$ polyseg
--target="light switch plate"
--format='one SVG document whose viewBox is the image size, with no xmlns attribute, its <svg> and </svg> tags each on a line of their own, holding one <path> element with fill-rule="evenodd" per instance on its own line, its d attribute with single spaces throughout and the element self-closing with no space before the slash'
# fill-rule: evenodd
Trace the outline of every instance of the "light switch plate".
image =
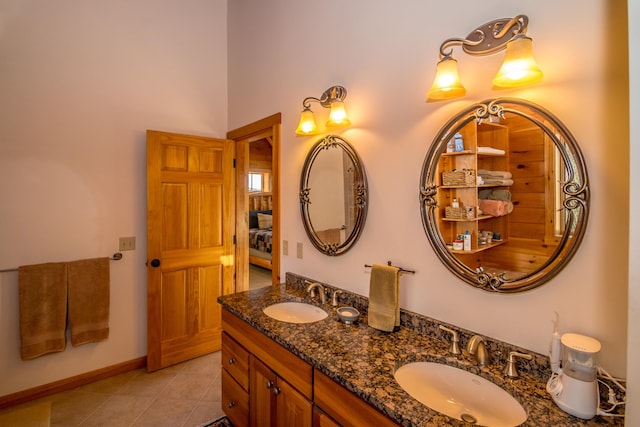
<svg viewBox="0 0 640 427">
<path fill-rule="evenodd" d="M 297 258 L 302 259 L 303 257 L 303 246 L 302 242 L 297 242 Z"/>
<path fill-rule="evenodd" d="M 282 247 L 283 255 L 288 255 L 288 240 L 283 240 Z"/>
<path fill-rule="evenodd" d="M 135 250 L 135 236 L 131 237 L 120 237 L 119 240 L 119 251 L 128 251 Z"/>
</svg>

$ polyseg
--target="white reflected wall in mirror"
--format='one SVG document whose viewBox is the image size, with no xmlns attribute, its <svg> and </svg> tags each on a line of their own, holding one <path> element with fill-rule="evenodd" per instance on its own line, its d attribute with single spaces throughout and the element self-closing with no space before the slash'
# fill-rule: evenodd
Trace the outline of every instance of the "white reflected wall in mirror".
<svg viewBox="0 0 640 427">
<path fill-rule="evenodd" d="M 313 204 L 309 206 L 310 220 L 316 233 L 335 234 L 334 238 L 336 242 L 344 241 L 344 230 L 346 226 L 347 218 L 345 210 L 341 208 L 345 202 L 345 192 L 353 191 L 352 186 L 345 188 L 343 162 L 344 152 L 339 149 L 327 149 L 317 156 L 309 176 L 309 187 L 313 189 Z"/>
<path fill-rule="evenodd" d="M 305 230 L 314 247 L 324 254 L 332 256 L 344 253 L 358 240 L 363 228 L 368 206 L 366 177 L 362 163 L 352 146 L 341 137 L 330 135 L 319 140 L 308 153 L 301 177 L 300 192 L 301 213 Z"/>
</svg>

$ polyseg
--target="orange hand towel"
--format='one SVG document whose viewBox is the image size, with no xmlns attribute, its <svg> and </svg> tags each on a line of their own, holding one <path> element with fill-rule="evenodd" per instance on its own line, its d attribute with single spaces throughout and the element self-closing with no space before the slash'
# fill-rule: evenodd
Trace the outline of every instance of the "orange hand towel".
<svg viewBox="0 0 640 427">
<path fill-rule="evenodd" d="M 67 263 L 68 279 L 68 311 L 72 345 L 75 346 L 107 339 L 109 334 L 110 283 L 109 260 L 107 257 L 82 260 Z"/>
<path fill-rule="evenodd" d="M 63 351 L 66 347 L 66 339 L 65 335 L 67 307 L 67 279 L 65 263 L 46 263 L 19 267 L 19 304 L 20 336 L 21 340 L 20 355 L 23 360 L 30 360 L 48 353 Z"/>
<path fill-rule="evenodd" d="M 399 295 L 399 270 L 397 267 L 374 264 L 371 272 L 369 296 L 368 319 L 369 326 L 383 331 L 392 332 L 395 326 L 400 326 Z"/>
</svg>

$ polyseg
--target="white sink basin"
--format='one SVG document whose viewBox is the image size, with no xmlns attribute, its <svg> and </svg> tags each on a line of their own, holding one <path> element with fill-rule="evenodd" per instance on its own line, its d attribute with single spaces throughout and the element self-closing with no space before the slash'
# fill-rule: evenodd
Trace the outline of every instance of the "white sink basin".
<svg viewBox="0 0 640 427">
<path fill-rule="evenodd" d="M 263 309 L 263 312 L 270 317 L 280 321 L 292 323 L 309 323 L 321 320 L 327 317 L 328 313 L 324 310 L 316 306 L 310 304 L 298 302 L 284 302 L 271 305 Z"/>
<path fill-rule="evenodd" d="M 499 427 L 516 426 L 526 421 L 527 415 L 521 404 L 507 392 L 493 383 L 479 376 L 460 369 L 442 364 L 429 362 L 417 362 L 407 364 L 397 369 L 394 376 L 399 385 L 413 397 L 430 408 L 451 417 L 471 423 L 484 426 Z"/>
</svg>

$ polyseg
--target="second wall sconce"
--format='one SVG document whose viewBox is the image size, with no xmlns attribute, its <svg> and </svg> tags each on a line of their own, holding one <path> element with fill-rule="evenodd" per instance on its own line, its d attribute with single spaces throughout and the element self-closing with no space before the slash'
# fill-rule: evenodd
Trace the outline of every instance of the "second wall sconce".
<svg viewBox="0 0 640 427">
<path fill-rule="evenodd" d="M 543 73 L 537 65 L 532 53 L 532 39 L 526 36 L 529 18 L 525 15 L 519 15 L 513 18 L 502 18 L 484 24 L 476 29 L 464 39 L 452 38 L 445 40 L 440 47 L 440 60 L 437 65 L 436 75 L 433 85 L 427 94 L 427 102 L 453 98 L 465 95 L 466 91 L 460 80 L 458 73 L 457 62 L 452 56 L 453 46 L 461 46 L 463 51 L 471 55 L 487 55 L 506 49 L 505 59 L 500 69 L 493 80 L 493 86 L 497 88 L 507 88 L 537 83 L 542 79 Z"/>
<path fill-rule="evenodd" d="M 317 127 L 314 118 L 313 113 L 310 108 L 310 102 L 318 102 L 323 107 L 330 108 L 329 118 L 326 123 L 326 127 L 331 128 L 347 127 L 351 124 L 346 114 L 344 103 L 347 92 L 345 88 L 341 86 L 333 86 L 325 90 L 320 98 L 308 97 L 303 100 L 303 108 L 298 126 L 297 127 L 295 133 L 299 135 L 312 135 L 317 133 Z"/>
</svg>

